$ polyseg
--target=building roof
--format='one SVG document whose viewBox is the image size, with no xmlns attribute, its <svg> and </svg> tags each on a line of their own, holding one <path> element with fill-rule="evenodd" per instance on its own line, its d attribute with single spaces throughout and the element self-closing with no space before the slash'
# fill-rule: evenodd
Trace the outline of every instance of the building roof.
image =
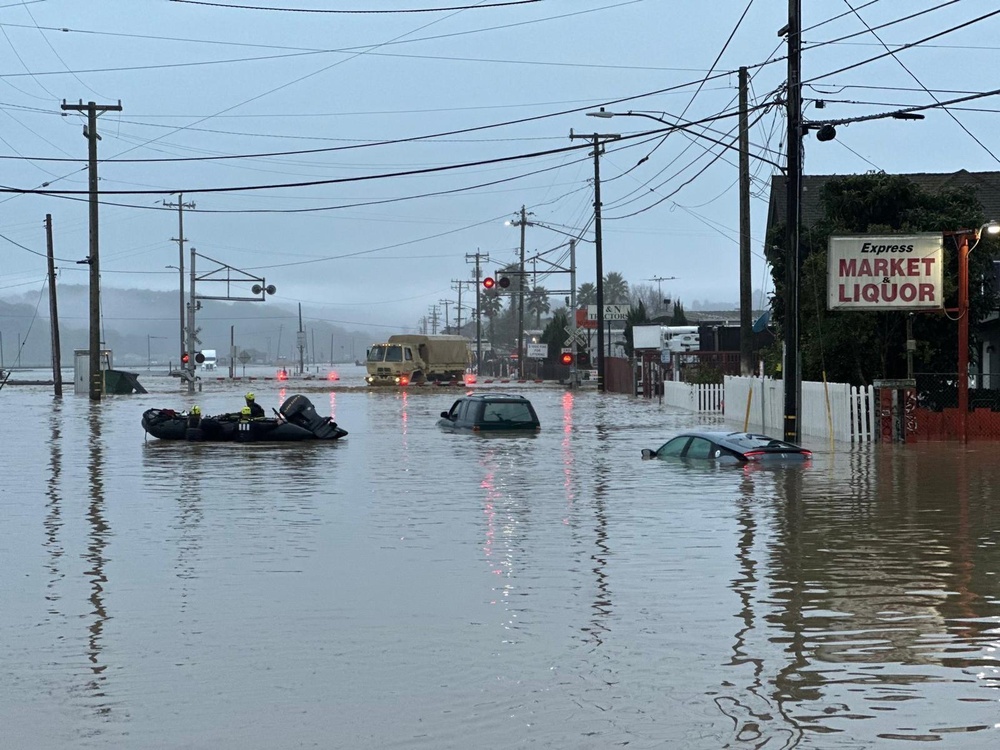
<svg viewBox="0 0 1000 750">
<path fill-rule="evenodd" d="M 1000 220 L 1000 171 L 970 172 L 964 169 L 953 173 L 916 173 L 899 175 L 915 183 L 926 191 L 934 193 L 944 188 L 974 187 L 987 220 Z M 803 175 L 801 205 L 802 227 L 810 227 L 822 218 L 824 214 L 821 198 L 823 186 L 826 182 L 847 175 Z M 775 225 L 785 223 L 786 214 L 786 183 L 784 175 L 774 175 L 771 180 L 767 226 L 767 234 Z"/>
</svg>

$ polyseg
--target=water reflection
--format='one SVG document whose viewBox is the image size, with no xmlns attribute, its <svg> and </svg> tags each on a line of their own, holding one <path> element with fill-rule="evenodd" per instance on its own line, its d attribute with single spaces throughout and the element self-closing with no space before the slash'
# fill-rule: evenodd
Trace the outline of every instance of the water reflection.
<svg viewBox="0 0 1000 750">
<path fill-rule="evenodd" d="M 62 399 L 53 399 L 48 421 L 50 431 L 48 473 L 45 484 L 46 498 L 46 513 L 44 521 L 45 537 L 44 545 L 48 554 L 47 568 L 49 575 L 46 598 L 50 603 L 48 614 L 54 616 L 62 613 L 55 605 L 59 600 L 58 584 L 65 576 L 61 564 L 65 550 L 61 537 L 61 532 L 64 525 L 62 483 L 63 445 L 62 425 L 64 417 Z"/>
<path fill-rule="evenodd" d="M 86 517 L 90 528 L 87 551 L 84 557 L 90 567 L 84 572 L 90 579 L 91 593 L 89 599 L 92 608 L 88 639 L 87 657 L 91 665 L 91 678 L 87 686 L 91 696 L 96 700 L 94 708 L 99 715 L 107 716 L 112 712 L 107 692 L 107 666 L 102 659 L 104 628 L 110 618 L 105 602 L 105 589 L 108 583 L 105 566 L 108 561 L 105 552 L 110 543 L 111 532 L 105 516 L 104 471 L 104 445 L 102 433 L 102 414 L 99 402 L 90 402 L 89 407 L 88 483 L 89 501 Z"/>
</svg>

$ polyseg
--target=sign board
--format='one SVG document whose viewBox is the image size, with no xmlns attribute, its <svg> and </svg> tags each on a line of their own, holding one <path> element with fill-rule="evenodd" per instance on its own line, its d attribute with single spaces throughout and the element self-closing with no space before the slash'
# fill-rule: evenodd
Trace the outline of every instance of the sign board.
<svg viewBox="0 0 1000 750">
<path fill-rule="evenodd" d="M 578 346 L 587 346 L 587 334 L 585 330 L 579 328 L 575 329 L 570 326 L 567 326 L 563 328 L 569 335 L 565 341 L 563 346 L 571 347 L 575 341 Z"/>
<path fill-rule="evenodd" d="M 650 325 L 638 326 L 632 326 L 633 336 L 633 345 L 635 349 L 661 349 L 661 326 L 657 325 Z"/>
<path fill-rule="evenodd" d="M 589 305 L 588 309 L 580 308 L 575 311 L 577 329 L 582 328 L 592 329 L 596 328 L 596 306 L 594 309 L 595 314 L 593 319 L 589 319 Z"/>
<path fill-rule="evenodd" d="M 525 343 L 526 351 L 526 357 L 536 359 L 545 359 L 548 355 L 548 345 L 545 343 Z"/>
<path fill-rule="evenodd" d="M 919 233 L 915 234 L 839 236 L 830 236 L 828 250 L 828 310 L 937 310 L 943 308 L 943 237 L 940 233 Z"/>
<path fill-rule="evenodd" d="M 626 320 L 630 305 L 610 304 L 603 305 L 603 317 L 605 321 L 616 320 Z M 587 312 L 587 319 L 594 321 L 598 320 L 598 309 L 597 305 L 588 305 Z"/>
<path fill-rule="evenodd" d="M 238 356 L 239 361 L 245 366 L 252 358 L 251 354 L 245 350 L 242 350 Z"/>
</svg>

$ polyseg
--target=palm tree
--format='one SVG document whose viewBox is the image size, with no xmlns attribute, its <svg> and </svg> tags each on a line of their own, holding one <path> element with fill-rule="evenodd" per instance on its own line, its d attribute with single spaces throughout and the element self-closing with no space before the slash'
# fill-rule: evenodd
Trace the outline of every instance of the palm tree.
<svg viewBox="0 0 1000 750">
<path fill-rule="evenodd" d="M 541 315 L 550 311 L 549 293 L 543 286 L 536 286 L 529 291 L 526 303 L 528 311 L 536 315 L 536 328 L 541 328 Z"/>
<path fill-rule="evenodd" d="M 577 292 L 577 303 L 580 307 L 584 307 L 596 304 L 596 287 L 593 283 L 587 282 L 588 283 L 581 284 Z"/>
<path fill-rule="evenodd" d="M 489 320 L 488 338 L 492 346 L 495 342 L 494 329 L 494 321 L 496 317 L 502 310 L 502 299 L 500 295 L 495 292 L 484 292 L 480 294 L 480 310 L 481 314 L 486 315 Z"/>
<path fill-rule="evenodd" d="M 603 300 L 604 304 L 622 304 L 628 302 L 629 292 L 629 284 L 619 272 L 610 272 L 604 277 L 603 292 Z"/>
</svg>

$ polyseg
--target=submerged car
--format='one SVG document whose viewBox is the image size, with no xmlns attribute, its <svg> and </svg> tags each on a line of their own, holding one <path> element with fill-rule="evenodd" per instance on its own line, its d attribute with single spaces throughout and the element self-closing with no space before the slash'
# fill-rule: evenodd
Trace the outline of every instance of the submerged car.
<svg viewBox="0 0 1000 750">
<path fill-rule="evenodd" d="M 760 434 L 740 432 L 710 431 L 689 431 L 677 435 L 656 450 L 642 449 L 643 459 L 660 458 L 703 459 L 727 463 L 770 462 L 782 461 L 799 462 L 811 459 L 812 451 L 783 440 Z"/>
<path fill-rule="evenodd" d="M 468 430 L 476 432 L 499 431 L 536 431 L 540 429 L 540 424 L 534 408 L 528 399 L 519 395 L 497 393 L 468 395 L 455 401 L 450 410 L 442 412 L 438 425 L 447 430 Z"/>
</svg>

